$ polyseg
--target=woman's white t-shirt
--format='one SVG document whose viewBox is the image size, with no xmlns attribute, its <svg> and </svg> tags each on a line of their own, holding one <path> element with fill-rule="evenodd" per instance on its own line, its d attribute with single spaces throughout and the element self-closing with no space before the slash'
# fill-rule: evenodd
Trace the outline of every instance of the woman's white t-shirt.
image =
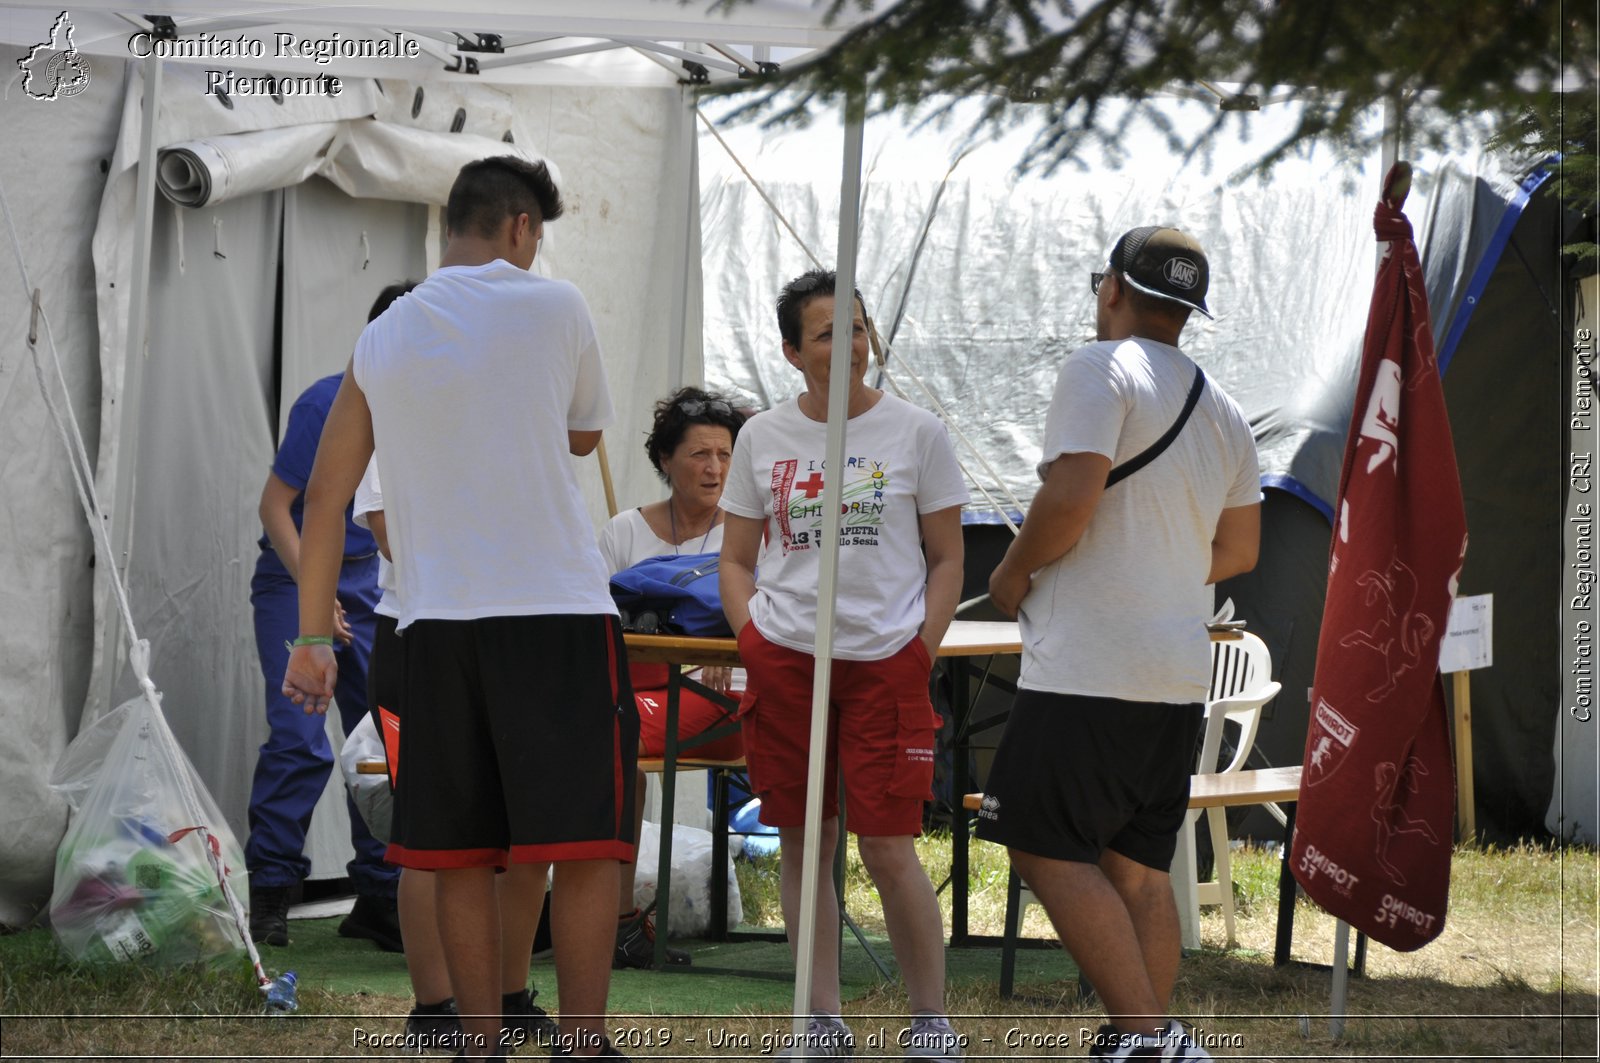
<svg viewBox="0 0 1600 1063">
<path fill-rule="evenodd" d="M 618 514 L 604 525 L 599 534 L 598 545 L 609 573 L 614 574 L 652 557 L 681 554 L 717 552 L 722 546 L 724 523 L 719 519 L 706 535 L 676 545 L 659 538 L 647 523 L 639 509 L 631 509 Z"/>
<path fill-rule="evenodd" d="M 889 658 L 916 636 L 925 617 L 926 564 L 922 549 L 919 516 L 966 504 L 970 498 L 945 427 L 933 414 L 886 393 L 872 407 L 847 422 L 834 653 L 841 660 L 869 661 Z M 821 501 L 828 425 L 805 416 L 794 399 L 750 418 L 739 433 L 721 505 L 728 513 L 766 521 L 767 534 L 759 557 L 756 592 L 750 603 L 751 620 L 767 640 L 804 653 L 814 652 L 823 507 Z"/>
</svg>

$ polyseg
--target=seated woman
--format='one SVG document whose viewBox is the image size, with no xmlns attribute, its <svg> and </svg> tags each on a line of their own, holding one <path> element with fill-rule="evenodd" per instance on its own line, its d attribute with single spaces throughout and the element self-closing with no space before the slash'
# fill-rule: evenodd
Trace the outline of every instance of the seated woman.
<svg viewBox="0 0 1600 1063">
<path fill-rule="evenodd" d="M 646 559 L 663 555 L 717 552 L 722 546 L 723 522 L 719 503 L 732 455 L 734 441 L 745 417 L 723 396 L 694 387 L 684 387 L 655 405 L 653 424 L 644 446 L 651 462 L 669 488 L 668 498 L 617 514 L 601 530 L 598 544 L 612 574 Z M 661 757 L 665 747 L 667 665 L 638 664 L 629 668 L 640 717 L 640 758 Z M 619 902 L 619 923 L 613 966 L 645 968 L 653 963 L 654 929 L 652 918 L 634 907 L 634 864 L 623 864 Z M 687 739 L 731 719 L 731 711 L 685 688 L 679 698 L 679 741 Z M 735 759 L 744 755 L 738 732 L 692 748 L 695 758 Z M 727 692 L 734 678 L 729 668 L 706 668 L 695 678 L 713 689 Z M 643 818 L 644 774 L 641 770 L 636 786 L 635 835 Z M 689 953 L 669 948 L 668 963 L 681 965 L 690 963 Z"/>
</svg>

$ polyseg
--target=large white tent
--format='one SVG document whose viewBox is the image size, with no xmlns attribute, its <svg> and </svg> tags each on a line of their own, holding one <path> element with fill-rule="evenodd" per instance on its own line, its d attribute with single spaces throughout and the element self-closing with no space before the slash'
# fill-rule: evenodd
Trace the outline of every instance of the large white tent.
<svg viewBox="0 0 1600 1063">
<path fill-rule="evenodd" d="M 264 732 L 248 605 L 257 494 L 288 404 L 308 382 L 343 367 L 367 304 L 381 285 L 426 271 L 439 246 L 437 204 L 464 158 L 509 149 L 548 158 L 560 173 L 570 211 L 548 234 L 541 266 L 588 292 L 618 396 L 619 431 L 610 456 L 620 497 L 639 500 L 660 489 L 624 426 L 641 424 L 651 400 L 699 371 L 697 196 L 691 82 L 726 80 L 761 62 L 800 56 L 837 38 L 809 3 L 763 0 L 715 16 L 671 1 L 606 0 L 583 4 L 339 7 L 287 3 L 261 15 L 193 2 L 167 7 L 178 41 L 159 42 L 158 21 L 97 2 L 73 8 L 69 35 L 53 40 L 60 9 L 25 3 L 0 9 L 8 70 L 74 48 L 89 78 L 81 92 L 43 100 L 15 74 L 4 97 L 2 179 L 17 231 L 16 258 L 39 295 L 67 380 L 64 398 L 82 418 L 116 565 L 132 592 L 134 616 L 174 728 L 236 829 L 241 828 L 251 762 Z M 2 659 L 7 809 L 0 831 L 0 920 L 25 922 L 47 891 L 66 807 L 45 786 L 54 759 L 80 725 L 136 692 L 103 558 L 97 558 L 28 356 L 30 291 L 12 269 L 3 280 L 4 321 L 7 536 L 0 572 L 7 613 Z M 346 82 L 337 97 L 208 93 L 208 66 L 250 73 L 335 74 Z M 301 41 L 397 39 L 415 43 L 414 58 L 279 57 L 283 33 Z M 147 58 L 206 38 L 257 41 L 264 58 Z M 312 856 L 337 867 L 342 810 L 325 801 Z M 605 516 L 598 475 L 584 475 L 595 519 Z"/>
</svg>

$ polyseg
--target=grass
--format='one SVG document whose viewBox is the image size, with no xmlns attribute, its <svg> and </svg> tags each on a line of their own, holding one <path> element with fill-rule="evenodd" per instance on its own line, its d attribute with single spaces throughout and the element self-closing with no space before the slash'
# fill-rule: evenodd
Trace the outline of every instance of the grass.
<svg viewBox="0 0 1600 1063">
<path fill-rule="evenodd" d="M 1442 937 L 1421 951 L 1403 954 L 1372 946 L 1364 978 L 1351 980 L 1345 1036 L 1336 1042 L 1328 1033 L 1328 973 L 1302 966 L 1272 966 L 1278 864 L 1275 853 L 1246 847 L 1233 854 L 1239 947 L 1226 951 L 1220 913 L 1203 910 L 1201 949 L 1183 959 L 1173 1009 L 1214 1037 L 1213 1055 L 1261 1059 L 1596 1059 L 1597 1034 L 1596 852 L 1526 846 L 1507 850 L 1458 849 L 1454 856 L 1450 911 Z M 399 1023 L 371 1016 L 403 1014 L 411 1002 L 404 995 L 336 993 L 303 987 L 300 1012 L 288 1018 L 261 1018 L 258 997 L 242 970 L 149 970 L 137 967 L 83 968 L 60 960 L 46 934 L 0 938 L 0 1055 L 11 1058 L 59 1056 L 169 1058 L 378 1056 L 381 1048 L 353 1045 L 353 1031 L 393 1032 Z M 968 1058 L 1081 1058 L 1080 1038 L 1103 1020 L 1096 1005 L 1079 1000 L 1076 977 L 1042 978 L 1023 967 L 1014 1000 L 1000 1000 L 996 991 L 997 953 L 952 953 L 948 1006 L 969 1039 Z M 753 1013 L 737 999 L 707 999 L 699 1017 L 618 1017 L 634 1058 L 761 1059 L 763 1039 L 783 1035 L 786 1019 Z M 880 984 L 845 1006 L 859 1037 L 858 1058 L 900 1058 L 894 1043 L 907 1002 L 897 984 Z M 1003 917 L 1007 865 L 995 846 L 973 845 L 969 919 L 974 933 L 999 933 Z M 738 868 L 748 922 L 778 924 L 776 860 L 768 858 Z M 1295 958 L 1325 963 L 1332 953 L 1332 920 L 1303 901 L 1296 910 Z M 882 934 L 881 907 L 852 847 L 847 873 L 846 907 L 869 933 Z M 942 880 L 950 864 L 948 837 L 920 839 L 919 849 L 935 883 Z M 1050 937 L 1044 914 L 1035 906 L 1028 909 L 1025 935 Z M 735 1042 L 714 1049 L 707 1035 Z M 949 891 L 940 898 L 948 918 Z M 88 1015 L 126 1016 L 90 1021 Z"/>
</svg>

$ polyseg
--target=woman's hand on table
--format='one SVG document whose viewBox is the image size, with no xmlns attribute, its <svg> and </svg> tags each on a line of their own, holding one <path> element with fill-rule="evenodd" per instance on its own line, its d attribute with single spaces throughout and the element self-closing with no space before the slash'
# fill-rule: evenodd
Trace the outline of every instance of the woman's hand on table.
<svg viewBox="0 0 1600 1063">
<path fill-rule="evenodd" d="M 731 689 L 732 669 L 726 666 L 708 666 L 701 669 L 698 678 L 700 682 L 714 691 L 725 694 Z"/>
</svg>

